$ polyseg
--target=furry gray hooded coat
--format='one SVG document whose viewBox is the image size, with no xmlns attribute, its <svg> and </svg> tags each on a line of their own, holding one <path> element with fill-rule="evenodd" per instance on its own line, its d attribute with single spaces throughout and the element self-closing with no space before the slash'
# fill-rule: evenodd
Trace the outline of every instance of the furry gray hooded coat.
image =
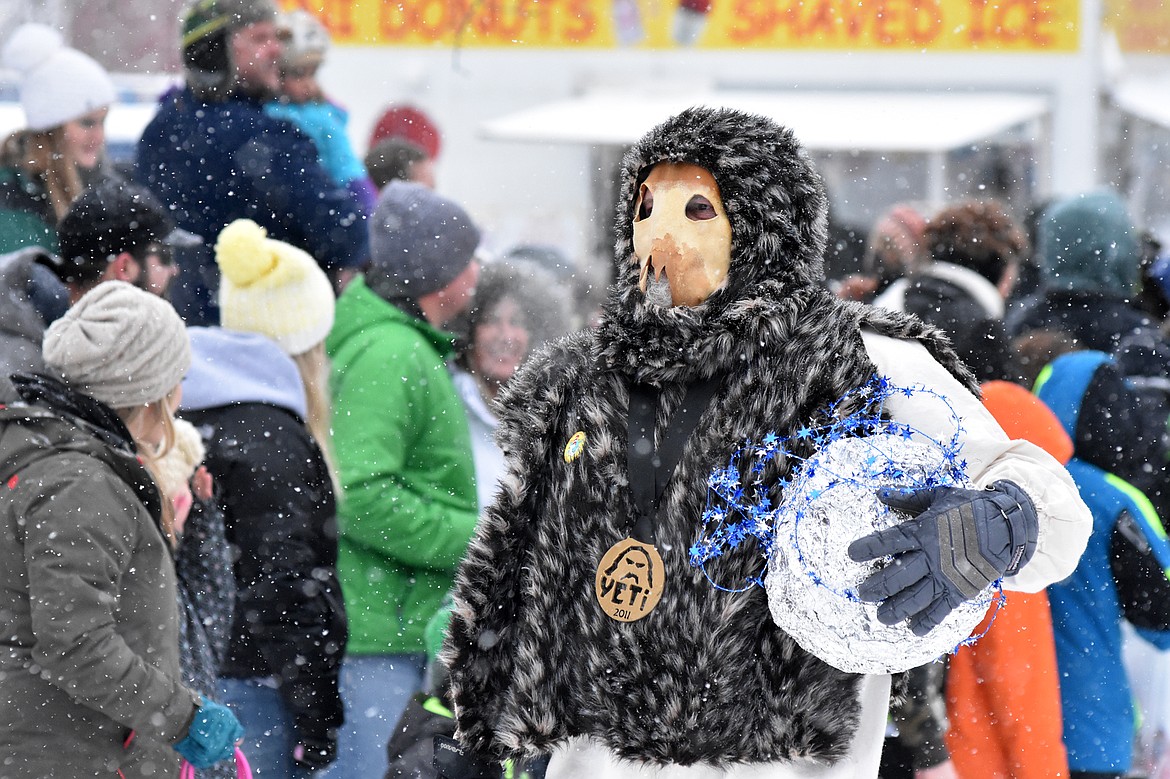
<svg viewBox="0 0 1170 779">
<path fill-rule="evenodd" d="M 495 760 L 552 751 L 575 737 L 587 737 L 621 758 L 648 764 L 721 766 L 802 760 L 831 765 L 847 753 L 859 721 L 859 677 L 836 670 L 804 651 L 772 622 L 762 588 L 733 593 L 716 590 L 686 554 L 699 533 L 709 473 L 745 440 L 792 433 L 818 410 L 867 381 L 875 371 L 860 331 L 917 341 L 972 393 L 978 390 L 939 332 L 910 317 L 837 300 L 825 288 L 821 260 L 826 238 L 826 197 L 820 178 L 791 132 L 762 117 L 721 109 L 693 108 L 651 130 L 625 157 L 617 218 L 617 275 L 599 328 L 570 336 L 533 357 L 505 389 L 496 407 L 501 423 L 498 440 L 509 461 L 499 496 L 481 521 L 456 580 L 456 606 L 444 651 L 461 742 Z M 689 382 L 718 376 L 719 387 L 688 440 L 663 496 L 655 530 L 667 582 L 660 603 L 644 620 L 627 623 L 610 620 L 594 598 L 594 577 L 601 555 L 630 532 L 633 513 L 627 466 L 627 412 L 633 382 L 660 388 L 656 441 L 660 439 Z M 632 244 L 633 205 L 640 181 L 654 164 L 665 161 L 695 163 L 713 174 L 732 226 L 731 265 L 724 285 L 696 307 L 655 305 L 638 288 L 639 268 Z M 706 570 L 716 582 L 741 582 L 760 567 L 756 549 L 739 549 L 710 562 Z M 586 435 L 582 455 L 567 463 L 563 448 L 578 430 Z M 776 485 L 790 465 L 778 462 L 764 477 Z"/>
</svg>

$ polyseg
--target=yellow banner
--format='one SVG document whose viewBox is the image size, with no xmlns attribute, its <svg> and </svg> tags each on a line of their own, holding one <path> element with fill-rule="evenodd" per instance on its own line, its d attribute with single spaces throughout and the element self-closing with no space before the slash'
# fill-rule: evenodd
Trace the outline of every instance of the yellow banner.
<svg viewBox="0 0 1170 779">
<path fill-rule="evenodd" d="M 689 47 L 701 49 L 998 52 L 1073 52 L 1079 47 L 1080 0 L 283 0 L 284 7 L 306 9 L 324 20 L 336 42 L 345 44 L 463 47 L 617 48 L 622 47 L 661 49 Z"/>
<path fill-rule="evenodd" d="M 1106 22 L 1116 33 L 1119 45 L 1123 52 L 1137 54 L 1170 54 L 1170 6 L 1161 0 L 1110 0 L 1106 4 Z"/>
</svg>

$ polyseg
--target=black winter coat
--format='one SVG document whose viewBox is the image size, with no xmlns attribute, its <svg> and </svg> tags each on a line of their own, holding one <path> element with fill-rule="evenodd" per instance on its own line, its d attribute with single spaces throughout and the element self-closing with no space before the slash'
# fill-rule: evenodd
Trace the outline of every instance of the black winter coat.
<svg viewBox="0 0 1170 779">
<path fill-rule="evenodd" d="M 226 678 L 275 677 L 282 696 L 292 714 L 299 739 L 320 741 L 343 723 L 343 709 L 338 688 L 338 675 L 347 637 L 347 627 L 337 570 L 336 504 L 326 460 L 299 418 L 288 410 L 261 403 L 246 403 L 183 413 L 200 431 L 207 447 L 205 463 L 214 478 L 225 515 L 227 538 L 235 557 L 234 569 L 238 593 L 229 651 L 219 675 Z"/>
<path fill-rule="evenodd" d="M 1121 341 L 1154 326 L 1146 315 L 1121 298 L 1107 292 L 1098 291 L 1054 289 L 1022 300 L 1009 309 L 1005 323 L 1010 336 L 1015 337 L 1030 330 L 1045 329 L 1062 331 L 1076 339 L 1079 348 L 1114 353 Z"/>
<path fill-rule="evenodd" d="M 954 350 L 980 382 L 1015 378 L 1012 354 L 1004 325 L 1001 320 L 989 316 L 970 294 L 959 286 L 943 279 L 925 276 L 914 280 L 905 293 L 904 311 L 942 330 L 951 340 Z"/>
</svg>

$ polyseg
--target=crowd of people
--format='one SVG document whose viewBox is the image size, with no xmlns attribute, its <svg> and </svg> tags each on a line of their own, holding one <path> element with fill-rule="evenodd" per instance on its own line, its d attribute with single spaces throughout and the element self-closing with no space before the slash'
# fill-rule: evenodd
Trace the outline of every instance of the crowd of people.
<svg viewBox="0 0 1170 779">
<path fill-rule="evenodd" d="M 1169 594 L 1159 542 L 1168 508 L 1166 495 L 1167 325 L 1157 241 L 1139 231 L 1118 194 L 1102 190 L 1054 200 L 1021 220 L 993 199 L 963 201 L 926 216 L 901 203 L 876 225 L 856 274 L 836 280 L 837 294 L 911 312 L 943 329 L 982 383 L 988 404 L 1007 387 L 1033 390 L 1026 407 L 1019 400 L 994 411 L 1006 431 L 1042 445 L 1067 465 L 1093 515 L 1093 533 L 1074 575 L 1005 610 L 980 642 L 950 657 L 951 679 L 936 667 L 911 674 L 913 694 L 894 714 L 899 734 L 890 738 L 885 776 L 1155 776 L 1168 765 L 1162 745 L 1167 725 L 1162 708 L 1135 689 L 1166 676 L 1166 655 L 1126 651 L 1126 645 L 1142 640 L 1156 650 L 1170 649 L 1170 624 L 1160 603 Z M 1013 636 L 1027 635 L 1027 684 L 1007 653 L 982 657 Z M 1016 679 L 1018 684 L 980 687 L 988 678 Z"/>
<path fill-rule="evenodd" d="M 1021 215 L 995 198 L 962 200 L 934 212 L 901 202 L 877 220 L 864 256 L 825 278 L 828 198 L 798 139 L 768 119 L 709 109 L 687 110 L 649 133 L 623 160 L 614 282 L 599 310 L 582 307 L 577 263 L 556 248 L 529 243 L 499 257 L 483 252 L 483 226 L 435 185 L 441 132 L 418 108 L 394 106 L 381 118 L 363 157 L 347 141 L 347 117 L 315 79 L 330 44 L 325 26 L 304 10 L 281 12 L 271 0 L 194 0 L 181 19 L 185 83 L 163 95 L 127 175 L 104 159 L 103 122 L 117 94 L 107 73 L 50 28 L 32 23 L 12 32 L 0 55 L 19 74 L 26 125 L 0 148 L 0 646 L 0 777 L 176 777 L 184 761 L 204 776 L 233 776 L 242 754 L 257 777 L 789 777 L 913 779 L 1159 776 L 1170 769 L 1169 725 L 1138 690 L 1170 678 L 1166 656 L 1136 653 L 1136 642 L 1170 650 L 1170 547 L 1160 518 L 1170 513 L 1165 467 L 1170 455 L 1170 265 L 1109 190 L 1060 198 Z M 882 499 L 913 514 L 896 539 L 880 532 L 848 547 L 855 561 L 891 561 L 858 589 L 881 621 L 923 636 L 980 589 L 1002 581 L 1009 604 L 974 630 L 980 641 L 892 679 L 835 670 L 774 625 L 762 587 L 733 592 L 712 587 L 712 569 L 742 575 L 750 565 L 743 549 L 701 571 L 688 562 L 711 471 L 742 441 L 800 434 L 813 415 L 850 397 L 875 373 L 944 398 L 957 429 L 920 397 L 889 405 L 890 418 L 960 442 L 970 485 Z M 602 610 L 604 567 L 635 549 L 659 578 L 646 614 Z M 778 501 L 797 465 L 778 460 L 753 470 Z"/>
</svg>

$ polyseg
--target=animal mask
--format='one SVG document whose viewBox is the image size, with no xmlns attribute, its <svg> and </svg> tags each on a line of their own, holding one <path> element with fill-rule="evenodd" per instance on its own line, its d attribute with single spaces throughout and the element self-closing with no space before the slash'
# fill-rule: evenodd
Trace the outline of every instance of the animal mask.
<svg viewBox="0 0 1170 779">
<path fill-rule="evenodd" d="M 639 287 L 649 299 L 661 305 L 698 306 L 725 283 L 730 263 L 732 229 L 721 199 L 718 185 L 710 172 L 695 164 L 663 162 L 654 166 L 640 186 L 635 204 L 633 228 L 633 246 L 640 268 Z"/>
</svg>

